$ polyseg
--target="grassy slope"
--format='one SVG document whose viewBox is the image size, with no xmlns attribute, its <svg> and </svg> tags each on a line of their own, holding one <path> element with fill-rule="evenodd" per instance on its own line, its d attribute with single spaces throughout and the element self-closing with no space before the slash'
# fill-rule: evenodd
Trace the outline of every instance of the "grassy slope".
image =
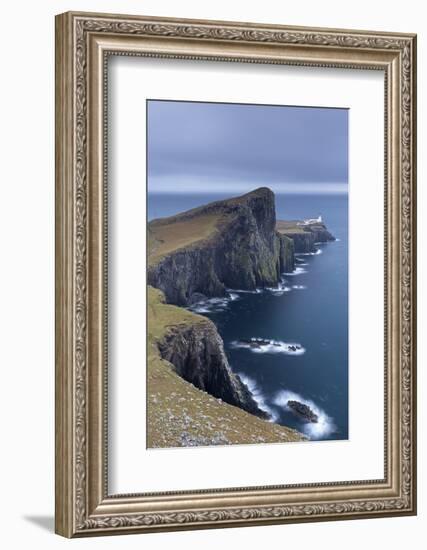
<svg viewBox="0 0 427 550">
<path fill-rule="evenodd" d="M 149 225 L 148 252 L 148 259 L 150 266 L 156 263 L 164 256 L 176 250 L 190 246 L 196 243 L 207 239 L 215 234 L 217 225 L 222 217 L 216 213 L 197 216 L 192 218 L 179 220 L 173 217 L 162 220 L 157 220 Z"/>
<path fill-rule="evenodd" d="M 193 445 L 265 443 L 299 441 L 303 438 L 297 431 L 262 420 L 236 407 L 227 404 L 194 387 L 175 373 L 171 364 L 161 358 L 157 345 L 169 327 L 185 324 L 207 323 L 205 318 L 175 306 L 163 303 L 163 294 L 158 290 L 148 286 L 148 380 L 147 385 L 148 447 L 173 447 Z"/>
<path fill-rule="evenodd" d="M 291 234 L 302 233 L 306 233 L 302 227 L 302 226 L 297 225 L 297 221 L 288 221 L 278 220 L 276 224 L 276 229 L 279 233 L 287 235 Z"/>
</svg>

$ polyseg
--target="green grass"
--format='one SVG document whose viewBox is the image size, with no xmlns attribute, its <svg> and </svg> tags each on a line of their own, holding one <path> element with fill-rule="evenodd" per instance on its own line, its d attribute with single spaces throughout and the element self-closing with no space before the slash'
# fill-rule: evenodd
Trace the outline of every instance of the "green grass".
<svg viewBox="0 0 427 550">
<path fill-rule="evenodd" d="M 166 218 L 165 220 L 157 220 L 149 224 L 148 229 L 148 261 L 150 265 L 156 264 L 159 260 L 174 251 L 185 248 L 206 240 L 213 236 L 217 230 L 217 226 L 221 218 L 220 214 L 217 213 L 213 214 L 205 214 L 187 219 Z"/>
<path fill-rule="evenodd" d="M 157 345 L 171 328 L 184 325 L 210 322 L 205 318 L 178 307 L 166 304 L 162 292 L 149 286 L 148 291 L 148 348 L 147 405 L 148 426 L 147 447 L 177 447 L 191 445 L 270 443 L 300 441 L 305 438 L 298 432 L 292 429 L 268 422 L 248 413 L 237 407 L 227 404 L 200 390 L 177 375 L 169 362 L 161 358 Z"/>
<path fill-rule="evenodd" d="M 297 234 L 306 233 L 306 231 L 304 231 L 303 226 L 297 225 L 297 221 L 286 221 L 278 220 L 276 223 L 276 231 L 283 234 Z"/>
</svg>

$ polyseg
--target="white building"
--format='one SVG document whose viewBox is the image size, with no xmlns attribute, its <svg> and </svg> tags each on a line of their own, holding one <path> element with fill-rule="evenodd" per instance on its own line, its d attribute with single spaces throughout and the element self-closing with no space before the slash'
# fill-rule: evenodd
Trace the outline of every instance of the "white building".
<svg viewBox="0 0 427 550">
<path fill-rule="evenodd" d="M 320 215 L 319 214 L 318 218 L 314 218 L 305 220 L 301 223 L 298 223 L 298 225 L 308 225 L 322 223 L 322 216 Z"/>
</svg>

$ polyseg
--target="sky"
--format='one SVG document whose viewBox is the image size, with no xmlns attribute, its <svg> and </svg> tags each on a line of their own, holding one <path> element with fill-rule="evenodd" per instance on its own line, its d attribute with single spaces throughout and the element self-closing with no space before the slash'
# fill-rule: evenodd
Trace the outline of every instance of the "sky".
<svg viewBox="0 0 427 550">
<path fill-rule="evenodd" d="M 183 193 L 246 192 L 261 186 L 267 186 L 277 193 L 346 193 L 348 180 L 348 110 L 342 109 L 193 102 L 149 100 L 147 106 L 148 126 L 147 131 L 148 141 L 148 189 L 150 193 Z"/>
</svg>

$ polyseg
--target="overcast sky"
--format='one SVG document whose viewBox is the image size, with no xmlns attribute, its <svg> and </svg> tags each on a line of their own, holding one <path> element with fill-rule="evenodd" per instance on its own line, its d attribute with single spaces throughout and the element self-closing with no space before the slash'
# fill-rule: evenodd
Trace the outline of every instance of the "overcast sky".
<svg viewBox="0 0 427 550">
<path fill-rule="evenodd" d="M 336 109 L 164 101 L 149 100 L 148 105 L 148 180 L 149 192 L 245 192 L 259 186 L 269 186 L 277 193 L 332 193 L 347 192 L 348 174 L 348 110 Z"/>
</svg>

